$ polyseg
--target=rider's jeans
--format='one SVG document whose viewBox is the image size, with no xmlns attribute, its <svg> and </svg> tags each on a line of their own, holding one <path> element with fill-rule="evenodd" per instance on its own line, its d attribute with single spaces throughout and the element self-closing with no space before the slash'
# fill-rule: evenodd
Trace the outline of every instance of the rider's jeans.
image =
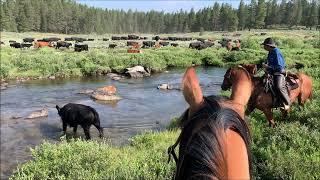
<svg viewBox="0 0 320 180">
<path fill-rule="evenodd" d="M 281 99 L 286 105 L 290 105 L 291 104 L 286 85 L 285 76 L 282 74 L 274 74 L 274 84 L 276 88 L 277 92 L 277 93 L 281 98 Z"/>
</svg>

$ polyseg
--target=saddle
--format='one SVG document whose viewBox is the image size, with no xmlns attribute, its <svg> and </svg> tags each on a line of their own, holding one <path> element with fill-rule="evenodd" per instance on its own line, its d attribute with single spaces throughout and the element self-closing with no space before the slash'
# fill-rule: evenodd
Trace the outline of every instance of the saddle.
<svg viewBox="0 0 320 180">
<path fill-rule="evenodd" d="M 264 78 L 263 83 L 264 81 L 264 89 L 266 93 L 271 93 L 273 100 L 273 106 L 274 108 L 281 107 L 283 103 L 281 99 L 276 92 L 277 92 L 274 85 L 273 79 L 273 75 L 269 75 L 269 74 Z M 286 86 L 289 97 L 290 95 L 290 91 L 298 88 L 299 86 L 298 81 L 296 81 L 300 78 L 295 74 L 290 72 L 286 72 L 285 74 Z"/>
</svg>

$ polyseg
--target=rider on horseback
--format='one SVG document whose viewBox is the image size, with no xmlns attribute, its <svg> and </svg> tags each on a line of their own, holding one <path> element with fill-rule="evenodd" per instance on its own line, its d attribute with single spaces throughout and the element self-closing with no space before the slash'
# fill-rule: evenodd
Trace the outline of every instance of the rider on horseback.
<svg viewBox="0 0 320 180">
<path fill-rule="evenodd" d="M 268 51 L 267 64 L 263 64 L 263 65 L 266 69 L 268 73 L 268 74 L 273 75 L 273 79 L 275 88 L 276 88 L 277 94 L 279 94 L 284 106 L 284 109 L 287 110 L 290 108 L 290 104 L 291 104 L 290 100 L 286 86 L 285 73 L 285 61 L 282 54 L 278 48 L 276 46 L 274 42 L 271 38 L 266 38 L 262 44 L 260 45 L 264 45 L 264 49 Z"/>
</svg>

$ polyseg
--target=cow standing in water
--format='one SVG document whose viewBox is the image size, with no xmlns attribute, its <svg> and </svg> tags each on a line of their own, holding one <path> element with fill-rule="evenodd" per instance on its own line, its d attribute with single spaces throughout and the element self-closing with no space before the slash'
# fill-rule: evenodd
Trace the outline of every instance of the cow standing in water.
<svg viewBox="0 0 320 180">
<path fill-rule="evenodd" d="M 57 111 L 58 109 L 58 113 L 62 120 L 63 126 L 63 131 L 65 135 L 66 133 L 67 125 L 74 128 L 73 129 L 74 134 L 75 136 L 77 130 L 77 126 L 80 125 L 84 130 L 85 135 L 87 140 L 91 138 L 89 130 L 91 126 L 92 125 L 93 125 L 98 129 L 99 133 L 99 137 L 102 138 L 103 136 L 103 129 L 100 125 L 100 120 L 99 115 L 95 109 L 89 106 L 78 104 L 70 103 L 61 108 L 57 105 L 56 106 Z"/>
</svg>

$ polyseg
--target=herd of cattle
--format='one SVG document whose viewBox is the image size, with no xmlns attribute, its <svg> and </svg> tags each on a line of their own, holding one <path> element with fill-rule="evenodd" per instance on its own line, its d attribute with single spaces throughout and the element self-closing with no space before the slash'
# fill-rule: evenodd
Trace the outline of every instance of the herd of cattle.
<svg viewBox="0 0 320 180">
<path fill-rule="evenodd" d="M 156 47 L 169 46 L 178 47 L 179 45 L 176 41 L 194 41 L 189 43 L 189 48 L 200 50 L 205 49 L 211 47 L 215 45 L 214 40 L 210 39 L 199 38 L 185 37 L 164 37 L 156 36 L 152 37 L 152 40 L 148 40 L 147 41 L 148 37 L 142 37 L 135 35 L 130 35 L 126 36 L 111 36 L 111 41 L 120 41 L 127 40 L 126 45 L 130 47 L 139 47 L 145 48 Z M 49 47 L 53 47 L 57 49 L 64 48 L 68 48 L 72 47 L 72 41 L 74 44 L 74 48 L 75 52 L 88 51 L 89 48 L 87 43 L 84 42 L 89 41 L 95 41 L 91 38 L 71 37 L 65 37 L 63 41 L 61 38 L 53 37 L 49 38 L 38 39 L 32 38 L 24 38 L 22 43 L 11 40 L 9 41 L 10 47 L 17 48 L 29 48 L 33 46 L 34 48 Z M 226 47 L 229 51 L 240 50 L 240 45 L 241 41 L 237 40 L 233 41 L 235 44 L 235 48 L 232 44 L 232 39 L 224 38 L 218 42 L 222 47 Z M 111 48 L 115 48 L 118 46 L 115 42 L 111 42 L 108 47 Z M 106 41 L 110 41 L 108 38 L 98 39 L 99 40 Z"/>
</svg>

